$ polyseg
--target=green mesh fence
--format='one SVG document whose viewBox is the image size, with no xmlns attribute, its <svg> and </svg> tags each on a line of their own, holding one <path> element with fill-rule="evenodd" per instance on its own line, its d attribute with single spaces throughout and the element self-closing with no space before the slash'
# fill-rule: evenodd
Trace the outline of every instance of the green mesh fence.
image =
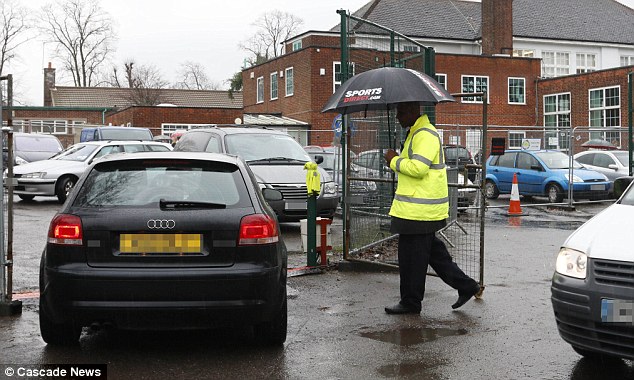
<svg viewBox="0 0 634 380">
<path fill-rule="evenodd" d="M 343 205 L 344 227 L 344 257 L 349 260 L 371 261 L 378 264 L 397 265 L 396 236 L 390 233 L 390 218 L 388 214 L 396 186 L 395 174 L 387 167 L 383 156 L 386 149 L 400 149 L 405 136 L 392 110 L 353 113 L 349 115 L 343 141 L 347 148 L 348 158 Z M 435 76 L 434 51 L 397 32 L 346 14 L 342 14 L 342 32 L 341 83 L 351 76 L 379 67 L 402 67 L 417 70 Z M 464 175 L 456 169 L 448 171 L 450 186 L 450 216 L 448 226 L 439 233 L 457 263 L 472 277 L 482 279 L 481 255 L 483 242 L 481 189 L 476 182 L 467 183 Z M 451 131 L 444 140 L 449 141 L 449 134 L 460 129 L 465 133 L 461 124 L 459 107 L 451 104 L 453 118 L 450 125 L 440 127 Z M 425 107 L 424 111 L 435 124 L 436 107 Z M 480 131 L 475 136 L 482 138 L 482 125 L 472 126 L 468 129 Z M 476 175 L 481 175 L 481 171 L 474 169 L 474 181 Z M 469 200 L 462 199 L 468 193 Z"/>
</svg>

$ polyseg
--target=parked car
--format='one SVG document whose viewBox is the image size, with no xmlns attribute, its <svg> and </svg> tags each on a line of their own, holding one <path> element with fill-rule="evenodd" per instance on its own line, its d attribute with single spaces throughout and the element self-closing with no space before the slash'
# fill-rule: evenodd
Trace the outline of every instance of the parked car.
<svg viewBox="0 0 634 380">
<path fill-rule="evenodd" d="M 586 168 L 602 173 L 612 182 L 618 178 L 629 175 L 629 167 L 628 163 L 629 159 L 629 152 L 624 150 L 590 150 L 588 151 L 580 152 L 574 155 L 574 158 Z"/>
<path fill-rule="evenodd" d="M 466 147 L 453 144 L 445 144 L 443 148 L 445 163 L 449 168 L 458 168 L 459 171 L 464 172 L 466 165 L 475 165 L 475 161 L 470 151 Z M 468 179 L 473 182 L 476 179 L 477 171 L 475 167 L 466 168 Z"/>
<path fill-rule="evenodd" d="M 632 181 L 632 177 L 623 177 L 615 180 L 616 195 L 620 197 L 616 202 L 585 223 L 569 236 L 560 248 L 551 285 L 551 299 L 559 335 L 578 353 L 590 359 L 605 359 L 611 357 L 616 357 L 634 360 L 634 317 L 632 311 L 634 307 L 634 257 L 631 252 L 631 222 L 634 218 L 634 188 L 630 185 L 622 195 L 618 188 L 623 188 Z"/>
<path fill-rule="evenodd" d="M 171 145 L 158 142 L 147 141 L 143 142 L 133 141 L 93 141 L 74 144 L 50 159 L 34 162 L 14 167 L 14 177 L 17 182 L 14 187 L 14 193 L 24 200 L 31 200 L 36 196 L 57 196 L 60 203 L 64 202 L 79 178 L 88 166 L 96 159 L 109 154 L 123 152 L 131 153 L 148 151 L 166 152 L 172 150 Z"/>
<path fill-rule="evenodd" d="M 501 194 L 510 194 L 512 189 L 513 175 L 517 174 L 519 194 L 525 196 L 542 196 L 547 197 L 550 203 L 559 203 L 567 196 L 569 187 L 570 157 L 563 152 L 551 150 L 528 151 L 520 150 L 508 150 L 502 155 L 489 157 L 487 161 L 487 173 L 485 183 L 485 194 L 488 199 L 495 199 Z M 605 175 L 585 168 L 573 159 L 572 168 L 573 198 L 602 199 L 607 198 L 611 188 L 611 184 Z"/>
<path fill-rule="evenodd" d="M 236 155 L 244 159 L 255 174 L 261 188 L 271 188 L 279 190 L 283 194 L 283 199 L 270 202 L 277 215 L 280 222 L 294 222 L 307 218 L 307 195 L 305 163 L 312 161 L 299 143 L 286 133 L 256 126 L 233 126 L 231 127 L 217 127 L 196 129 L 184 132 L 174 147 L 174 151 L 205 152 L 216 152 Z M 320 193 L 317 198 L 317 217 L 333 218 L 338 204 L 338 194 L 337 185 L 323 168 L 319 168 L 322 184 Z"/>
<path fill-rule="evenodd" d="M 56 136 L 49 134 L 38 134 L 15 132 L 13 134 L 13 149 L 14 165 L 20 165 L 32 162 L 46 159 L 58 153 L 63 150 L 63 146 Z M 8 160 L 8 139 L 3 137 L 3 169 L 6 169 Z"/>
<path fill-rule="evenodd" d="M 286 295 L 287 253 L 275 214 L 267 203 L 281 199 L 281 192 L 271 189 L 261 190 L 247 164 L 238 157 L 221 154 L 144 152 L 135 154 L 114 154 L 95 161 L 88 167 L 65 204 L 51 221 L 46 246 L 41 258 L 39 313 L 41 337 L 49 344 L 77 344 L 83 325 L 110 325 L 120 329 L 196 329 L 222 326 L 225 322 L 254 325 L 255 336 L 264 343 L 278 345 L 285 341 L 287 329 L 287 299 Z"/>
<path fill-rule="evenodd" d="M 151 131 L 147 128 L 112 126 L 104 126 L 100 127 L 87 127 L 82 129 L 80 136 L 80 142 L 84 142 L 96 140 L 128 140 L 149 141 L 153 141 L 153 136 Z"/>
<path fill-rule="evenodd" d="M 305 146 L 304 148 L 312 159 L 325 169 L 337 185 L 340 197 L 342 196 L 343 188 L 343 174 L 345 171 L 341 148 L 337 147 Z M 354 199 L 359 199 L 359 202 L 365 204 L 371 204 L 376 201 L 377 193 L 377 186 L 374 181 L 356 180 L 349 181 L 350 196 Z M 349 177 L 360 177 L 361 175 L 358 166 L 351 162 Z M 357 155 L 350 151 L 351 160 Z"/>
</svg>

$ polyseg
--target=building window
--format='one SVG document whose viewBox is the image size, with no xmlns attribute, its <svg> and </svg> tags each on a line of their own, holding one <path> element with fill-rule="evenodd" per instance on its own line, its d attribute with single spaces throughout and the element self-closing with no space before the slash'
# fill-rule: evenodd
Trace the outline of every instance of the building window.
<svg viewBox="0 0 634 380">
<path fill-rule="evenodd" d="M 292 96 L 294 93 L 294 71 L 293 67 L 291 67 L 285 69 L 285 96 Z"/>
<path fill-rule="evenodd" d="M 566 75 L 570 74 L 570 62 L 569 53 L 565 52 L 550 52 L 546 51 L 542 53 L 542 75 L 545 77 L 554 77 Z"/>
<path fill-rule="evenodd" d="M 616 146 L 620 146 L 620 131 L 601 131 L 596 129 L 603 128 L 620 128 L 621 124 L 620 109 L 620 86 L 612 87 L 589 90 L 589 118 L 591 130 L 590 135 L 590 139 L 602 139 L 612 143 Z"/>
<path fill-rule="evenodd" d="M 592 72 L 597 70 L 597 59 L 596 54 L 576 53 L 576 72 L 577 74 L 581 73 Z"/>
<path fill-rule="evenodd" d="M 302 47 L 302 41 L 301 39 L 297 41 L 294 41 L 292 44 L 292 51 L 296 51 L 301 49 Z"/>
<path fill-rule="evenodd" d="M 176 132 L 184 132 L 192 129 L 203 128 L 209 128 L 214 126 L 217 124 L 196 124 L 174 123 L 165 123 L 161 125 L 161 134 L 169 136 Z"/>
<path fill-rule="evenodd" d="M 620 65 L 623 66 L 627 66 L 634 65 L 634 55 L 630 56 L 621 56 L 620 59 Z"/>
<path fill-rule="evenodd" d="M 487 103 L 488 101 L 488 86 L 489 76 L 462 76 L 462 93 L 474 93 L 487 92 Z M 470 97 L 462 97 L 462 103 L 482 103 L 482 96 L 478 96 Z"/>
<path fill-rule="evenodd" d="M 447 89 L 447 75 L 445 74 L 435 74 L 435 78 L 438 83 L 444 88 Z"/>
<path fill-rule="evenodd" d="M 403 45 L 403 51 L 406 52 L 419 52 L 419 47 L 415 45 Z"/>
<path fill-rule="evenodd" d="M 530 49 L 514 49 L 513 52 L 513 56 L 516 57 L 524 57 L 526 58 L 535 56 L 535 54 L 534 50 Z"/>
<path fill-rule="evenodd" d="M 341 86 L 342 82 L 342 74 L 341 63 L 339 62 L 333 62 L 333 93 Z M 355 65 L 352 61 L 350 64 L 349 62 L 348 76 L 350 77 L 354 75 L 355 75 Z"/>
<path fill-rule="evenodd" d="M 571 122 L 570 114 L 571 108 L 571 97 L 570 93 L 563 93 L 544 96 L 544 118 L 545 138 L 544 145 L 546 149 L 567 149 L 569 145 L 569 138 Z"/>
<path fill-rule="evenodd" d="M 264 99 L 264 78 L 262 77 L 258 77 L 257 80 L 257 88 L 256 95 L 257 93 L 257 98 L 256 102 L 259 103 L 263 103 Z"/>
<path fill-rule="evenodd" d="M 14 120 L 14 131 L 30 133 L 57 134 L 68 134 L 68 124 L 66 120 Z"/>
<path fill-rule="evenodd" d="M 275 72 L 270 74 L 270 100 L 274 100 L 278 98 L 278 74 L 279 73 Z"/>
<path fill-rule="evenodd" d="M 509 140 L 508 147 L 510 149 L 521 149 L 522 145 L 522 141 L 526 138 L 526 133 L 522 131 L 510 131 L 508 135 L 508 142 Z"/>
<path fill-rule="evenodd" d="M 520 78 L 508 77 L 508 104 L 526 104 L 526 97 L 525 78 Z"/>
</svg>

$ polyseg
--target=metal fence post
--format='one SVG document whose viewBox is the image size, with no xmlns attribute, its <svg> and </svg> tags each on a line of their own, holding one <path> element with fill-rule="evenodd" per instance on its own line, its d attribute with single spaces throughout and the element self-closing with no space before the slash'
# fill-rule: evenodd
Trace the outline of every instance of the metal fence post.
<svg viewBox="0 0 634 380">
<path fill-rule="evenodd" d="M 13 289 L 12 285 L 13 279 L 13 253 L 12 249 L 13 243 L 12 219 L 13 205 L 12 199 L 13 193 L 12 183 L 9 183 L 9 188 L 7 200 L 8 205 L 7 218 L 8 229 L 5 234 L 5 225 L 4 212 L 5 208 L 4 199 L 4 187 L 3 190 L 3 196 L 0 202 L 0 269 L 2 285 L 0 292 L 0 315 L 7 315 L 20 314 L 22 311 L 22 302 L 18 300 L 12 300 Z M 12 127 L 12 97 L 13 99 L 12 87 L 13 83 L 11 74 L 6 76 L 0 77 L 0 81 L 7 80 L 7 107 L 8 141 L 7 145 L 8 149 L 8 173 L 7 180 L 12 182 L 13 172 L 13 150 Z M 0 126 L 2 126 L 3 117 L 2 113 L 2 92 L 0 88 Z M 5 236 L 7 236 L 7 244 L 5 248 Z"/>
</svg>

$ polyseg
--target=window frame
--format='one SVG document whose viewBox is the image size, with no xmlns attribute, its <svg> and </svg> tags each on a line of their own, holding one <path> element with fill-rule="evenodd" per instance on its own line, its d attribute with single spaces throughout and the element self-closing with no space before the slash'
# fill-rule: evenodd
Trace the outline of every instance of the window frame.
<svg viewBox="0 0 634 380">
<path fill-rule="evenodd" d="M 583 73 L 592 72 L 597 70 L 598 55 L 594 53 L 589 53 L 577 52 L 575 56 L 576 58 L 576 70 L 575 70 L 577 74 Z M 593 56 L 594 62 L 593 66 L 588 65 L 588 58 Z M 580 59 L 584 63 L 580 65 Z"/>
<path fill-rule="evenodd" d="M 290 66 L 292 67 L 288 67 L 284 70 L 285 86 L 285 97 L 289 97 L 294 95 L 294 67 Z"/>
<path fill-rule="evenodd" d="M 264 78 L 265 77 L 261 76 L 256 78 L 256 104 L 260 104 L 264 102 Z"/>
<path fill-rule="evenodd" d="M 569 141 L 567 137 L 565 137 L 561 137 L 560 130 L 564 129 L 569 132 L 572 125 L 572 114 L 571 110 L 572 104 L 572 96 L 571 92 L 565 92 L 561 93 L 556 93 L 543 95 L 543 122 L 545 139 L 544 137 L 544 147 L 547 149 L 568 149 Z M 546 99 L 554 96 L 555 102 L 555 111 L 547 112 L 547 106 Z M 557 145 L 550 144 L 548 137 L 554 132 L 558 139 Z M 562 98 L 568 96 L 568 106 L 567 110 L 560 109 L 562 102 Z M 547 117 L 551 117 L 554 116 L 555 124 L 551 126 L 547 125 Z M 567 117 L 567 126 L 562 123 L 563 117 Z M 564 140 L 567 144 L 561 144 Z"/>
<path fill-rule="evenodd" d="M 270 73 L 270 100 L 274 100 L 278 99 L 279 92 L 278 87 L 279 89 L 279 82 L 278 75 L 279 75 L 277 71 Z"/>
<path fill-rule="evenodd" d="M 622 92 L 620 84 L 615 86 L 608 86 L 588 89 L 588 124 L 590 128 L 590 139 L 600 138 L 611 142 L 617 139 L 619 147 L 621 144 L 621 131 L 601 131 L 602 128 L 622 128 L 621 97 Z M 593 107 L 592 95 L 597 92 L 601 92 L 601 105 Z M 608 90 L 615 90 L 618 92 L 613 96 L 609 97 L 609 99 L 614 99 L 617 103 L 608 105 L 607 102 L 608 98 L 607 93 Z M 600 119 L 601 125 L 593 125 L 593 120 L 596 120 L 592 113 L 600 112 Z M 611 125 L 607 125 L 609 120 L 616 120 L 616 124 Z M 606 136 L 612 134 L 613 139 Z M 617 115 L 608 116 L 613 113 Z"/>
<path fill-rule="evenodd" d="M 526 131 L 509 131 L 508 134 L 508 149 L 521 149 L 522 147 L 522 142 L 526 137 Z M 517 139 L 517 137 L 511 135 L 517 135 L 518 137 L 521 136 L 519 139 L 519 143 L 518 145 L 514 145 L 514 143 Z"/>
<path fill-rule="evenodd" d="M 557 77 L 561 76 L 570 75 L 570 52 L 554 51 L 542 51 L 542 76 L 549 78 L 552 77 Z M 548 58 L 549 61 L 552 57 L 552 62 L 548 62 L 545 55 L 553 56 Z M 560 61 L 565 55 L 565 63 Z M 565 68 L 565 72 L 563 71 Z"/>
<path fill-rule="evenodd" d="M 483 92 L 481 91 L 477 91 L 477 87 L 476 80 L 478 79 L 483 80 L 481 79 L 486 79 L 486 84 L 487 104 L 489 104 L 489 99 L 490 93 L 489 89 L 490 83 L 490 77 L 481 75 L 468 75 L 464 74 L 466 75 L 461 75 L 461 85 L 462 93 L 470 93 Z M 466 96 L 461 98 L 461 103 L 483 104 L 483 100 L 481 96 Z M 467 91 L 465 88 L 465 83 L 464 81 L 468 78 L 472 78 L 474 82 L 473 87 L 473 91 Z"/>
<path fill-rule="evenodd" d="M 507 97 L 508 104 L 513 105 L 526 105 L 526 79 L 523 77 L 508 77 L 507 80 L 507 85 L 508 99 Z M 522 82 L 521 92 L 522 100 L 521 102 L 516 101 L 512 101 L 511 97 L 512 95 L 511 86 L 511 82 L 512 80 L 516 80 Z"/>
<path fill-rule="evenodd" d="M 446 91 L 447 89 L 447 74 L 441 73 L 436 73 L 434 78 L 439 84 L 443 86 Z M 442 77 L 442 80 L 438 80 L 441 79 Z"/>
</svg>

